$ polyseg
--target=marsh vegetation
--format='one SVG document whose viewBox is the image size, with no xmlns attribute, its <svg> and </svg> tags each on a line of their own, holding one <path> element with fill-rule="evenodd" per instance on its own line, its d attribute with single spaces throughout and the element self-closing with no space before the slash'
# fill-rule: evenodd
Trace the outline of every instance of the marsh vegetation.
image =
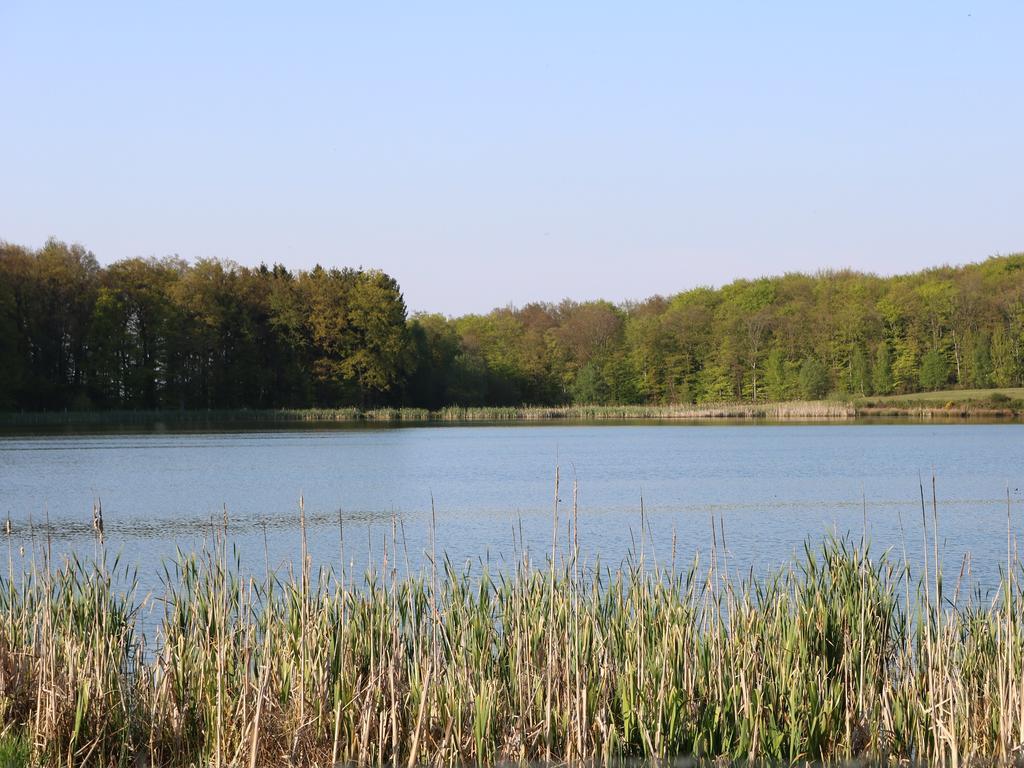
<svg viewBox="0 0 1024 768">
<path fill-rule="evenodd" d="M 136 595 L 131 570 L 105 554 L 99 517 L 96 560 L 50 563 L 43 547 L 38 567 L 0 579 L 0 702 L 8 743 L 46 764 L 151 765 L 336 765 L 576 762 L 683 756 L 779 761 L 904 760 L 954 765 L 986 759 L 1005 764 L 1020 759 L 1024 733 L 1024 584 L 1007 519 L 1007 553 L 998 594 L 987 600 L 941 572 L 938 506 L 921 504 L 922 540 L 904 542 L 904 552 L 873 552 L 867 539 L 829 538 L 763 579 L 732 570 L 721 538 L 704 558 L 677 563 L 675 540 L 656 557 L 649 528 L 641 524 L 631 556 L 616 568 L 580 561 L 576 506 L 559 508 L 556 482 L 551 548 L 545 555 L 526 552 L 508 574 L 455 566 L 429 544 L 430 569 L 412 573 L 400 524 L 366 574 L 312 565 L 303 524 L 301 568 L 248 574 L 233 557 L 227 518 L 204 551 L 182 555 L 167 565 L 162 594 Z M 909 546 L 924 554 L 924 568 L 913 574 L 905 553 Z M 338 531 L 338 563 L 345 560 L 343 529 Z"/>
</svg>

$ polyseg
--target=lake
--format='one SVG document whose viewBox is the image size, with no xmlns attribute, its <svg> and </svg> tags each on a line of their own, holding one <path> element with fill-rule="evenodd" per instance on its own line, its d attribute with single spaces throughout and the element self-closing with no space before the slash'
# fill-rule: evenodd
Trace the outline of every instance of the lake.
<svg viewBox="0 0 1024 768">
<path fill-rule="evenodd" d="M 990 589 L 1007 554 L 1007 492 L 1014 538 L 1024 525 L 1024 424 L 641 425 L 556 423 L 521 425 L 330 426 L 222 431 L 0 435 L 0 517 L 11 516 L 10 550 L 16 572 L 47 544 L 56 552 L 95 553 L 91 518 L 94 499 L 102 503 L 107 548 L 137 566 L 144 589 L 159 589 L 160 563 L 176 551 L 200 549 L 227 512 L 230 539 L 245 567 L 258 571 L 296 564 L 299 547 L 299 497 L 304 496 L 310 551 L 315 566 L 344 563 L 357 571 L 381 562 L 385 550 L 402 573 L 426 567 L 434 516 L 436 545 L 457 566 L 508 568 L 528 548 L 534 563 L 543 565 L 551 550 L 555 466 L 560 467 L 559 548 L 564 551 L 575 477 L 578 483 L 579 544 L 586 561 L 615 568 L 640 547 L 641 501 L 649 531 L 643 542 L 645 562 L 689 564 L 699 550 L 705 563 L 712 547 L 712 524 L 720 550 L 731 568 L 762 573 L 832 532 L 860 537 L 866 524 L 875 551 L 891 548 L 917 562 L 923 549 L 920 480 L 923 476 L 930 526 L 932 473 L 936 477 L 940 539 L 950 585 L 969 553 L 971 582 Z"/>
</svg>

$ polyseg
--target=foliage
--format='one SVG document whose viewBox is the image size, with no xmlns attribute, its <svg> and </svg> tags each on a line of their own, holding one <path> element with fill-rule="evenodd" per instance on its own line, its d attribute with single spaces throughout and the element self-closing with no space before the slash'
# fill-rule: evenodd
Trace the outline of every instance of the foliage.
<svg viewBox="0 0 1024 768">
<path fill-rule="evenodd" d="M 822 362 L 812 357 L 808 357 L 802 362 L 799 377 L 799 382 L 802 396 L 807 399 L 813 400 L 822 399 L 829 390 L 829 371 Z"/>
<path fill-rule="evenodd" d="M 102 268 L 85 248 L 52 240 L 36 251 L 0 242 L 0 410 L 293 408 L 300 407 L 418 407 L 595 404 L 676 404 L 778 401 L 800 397 L 898 395 L 939 388 L 1015 387 L 1024 384 L 1024 253 L 889 278 L 845 270 L 735 281 L 719 289 L 701 288 L 616 306 L 606 301 L 534 303 L 455 318 L 434 314 L 408 315 L 395 278 L 374 270 L 318 267 L 294 273 L 279 265 L 251 268 L 209 258 L 190 265 L 179 259 L 126 259 Z"/>
<path fill-rule="evenodd" d="M 874 367 L 872 371 L 872 387 L 875 394 L 882 395 L 890 394 L 893 390 L 894 385 L 892 371 L 892 366 L 891 357 L 887 343 L 883 341 L 878 344 Z"/>
<path fill-rule="evenodd" d="M 919 379 L 922 389 L 933 391 L 944 388 L 948 383 L 950 373 L 948 361 L 944 355 L 940 352 L 934 350 L 922 356 Z"/>
</svg>

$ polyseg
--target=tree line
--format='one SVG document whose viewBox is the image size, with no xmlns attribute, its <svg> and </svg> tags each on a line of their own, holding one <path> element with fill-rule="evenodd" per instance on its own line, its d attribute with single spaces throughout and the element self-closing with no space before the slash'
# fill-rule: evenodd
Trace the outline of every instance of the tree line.
<svg viewBox="0 0 1024 768">
<path fill-rule="evenodd" d="M 1024 253 L 887 278 L 846 270 L 735 281 L 718 289 L 705 287 L 618 305 L 606 301 L 535 303 L 453 318 L 438 314 L 409 314 L 397 281 L 379 270 L 323 268 L 295 272 L 279 265 L 251 268 L 209 258 L 190 264 L 178 258 L 131 258 L 102 267 L 85 247 L 52 239 L 38 250 L 0 242 L 0 409 L 196 409 L 402 405 L 420 407 L 581 403 L 677 403 L 883 395 L 956 387 L 1024 387 Z"/>
</svg>

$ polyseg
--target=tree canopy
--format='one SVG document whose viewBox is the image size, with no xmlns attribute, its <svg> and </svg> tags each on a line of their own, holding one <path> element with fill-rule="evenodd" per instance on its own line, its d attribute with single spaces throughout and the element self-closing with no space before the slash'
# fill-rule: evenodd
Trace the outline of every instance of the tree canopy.
<svg viewBox="0 0 1024 768">
<path fill-rule="evenodd" d="M 209 258 L 190 264 L 176 258 L 130 258 L 103 267 L 85 247 L 51 240 L 37 250 L 0 242 L 0 410 L 126 409 L 409 405 L 430 408 L 457 405 L 673 403 L 904 393 L 949 387 L 1024 386 L 1024 253 L 958 267 L 943 267 L 887 278 L 845 270 L 735 281 L 719 289 L 703 287 L 617 306 L 606 301 L 535 303 L 459 317 L 408 313 L 397 280 L 377 270 L 319 267 L 293 272 L 280 265 L 251 268 Z"/>
</svg>

